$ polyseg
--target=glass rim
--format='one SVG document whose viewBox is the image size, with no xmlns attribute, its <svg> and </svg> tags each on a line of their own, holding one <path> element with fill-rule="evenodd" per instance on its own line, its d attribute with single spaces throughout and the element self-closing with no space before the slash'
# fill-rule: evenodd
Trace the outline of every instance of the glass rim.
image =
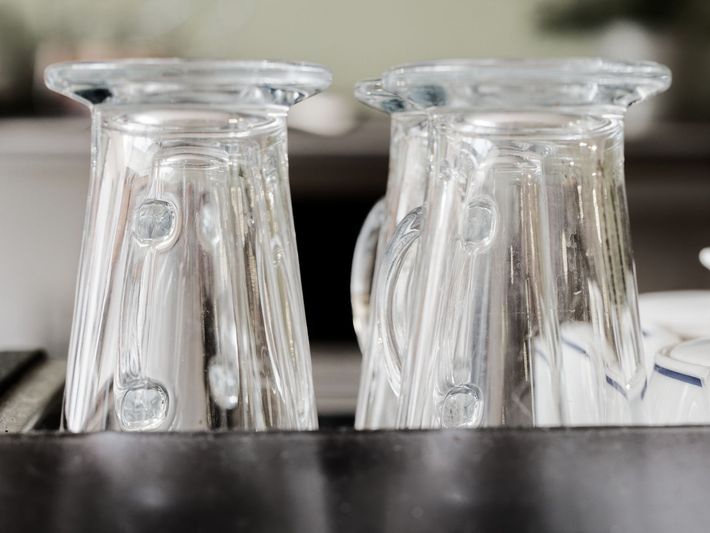
<svg viewBox="0 0 710 533">
<path fill-rule="evenodd" d="M 300 90 L 307 94 L 315 94 L 329 87 L 332 81 L 331 70 L 317 63 L 267 60 L 190 59 L 176 58 L 129 58 L 106 61 L 71 61 L 52 64 L 45 69 L 45 82 L 50 89 L 68 95 L 74 94 L 78 91 L 93 88 L 144 85 L 155 91 L 162 86 L 169 87 L 182 86 L 200 92 L 221 92 L 240 87 L 272 85 L 279 88 L 292 88 Z"/>
<path fill-rule="evenodd" d="M 356 99 L 360 102 L 376 110 L 391 114 L 410 111 L 413 112 L 421 112 L 408 101 L 395 93 L 386 90 L 383 86 L 383 82 L 382 78 L 370 78 L 368 79 L 358 80 L 355 84 L 353 93 Z"/>
<path fill-rule="evenodd" d="M 651 61 L 632 61 L 614 60 L 597 57 L 570 57 L 566 58 L 506 59 L 445 59 L 404 64 L 392 67 L 383 74 L 383 85 L 385 89 L 400 95 L 414 89 L 435 85 L 447 87 L 464 86 L 480 86 L 489 91 L 497 85 L 501 91 L 530 90 L 530 84 L 537 83 L 546 87 L 583 86 L 594 86 L 601 90 L 638 95 L 638 100 L 661 92 L 668 88 L 671 82 L 671 71 L 667 66 Z"/>
</svg>

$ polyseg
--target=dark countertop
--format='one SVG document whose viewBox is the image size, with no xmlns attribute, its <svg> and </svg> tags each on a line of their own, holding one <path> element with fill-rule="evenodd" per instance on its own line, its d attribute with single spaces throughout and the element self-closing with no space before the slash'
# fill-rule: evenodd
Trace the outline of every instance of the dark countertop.
<svg viewBox="0 0 710 533">
<path fill-rule="evenodd" d="M 108 433 L 78 436 L 42 434 L 0 437 L 0 530 L 4 532 L 201 532 L 206 531 L 293 532 L 488 532 L 682 532 L 707 531 L 710 520 L 710 428 L 649 428 L 645 429 L 551 430 L 504 430 L 356 433 L 349 431 L 260 434 L 130 434 Z"/>
</svg>

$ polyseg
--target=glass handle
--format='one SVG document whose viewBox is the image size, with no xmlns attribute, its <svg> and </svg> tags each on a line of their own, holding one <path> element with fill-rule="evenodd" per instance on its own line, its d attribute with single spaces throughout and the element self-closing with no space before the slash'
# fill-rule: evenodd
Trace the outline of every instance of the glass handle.
<svg viewBox="0 0 710 533">
<path fill-rule="evenodd" d="M 226 395 L 234 395 L 236 351 L 232 344 L 234 325 L 231 277 L 220 270 L 228 261 L 229 218 L 232 214 L 229 199 L 229 167 L 226 153 L 185 144 L 164 149 L 153 156 L 150 174 L 136 177 L 128 182 L 130 197 L 126 207 L 126 221 L 116 268 L 121 300 L 116 319 L 118 334 L 117 356 L 113 387 L 117 421 L 123 431 L 171 430 L 177 399 L 189 362 L 199 353 L 210 360 L 210 385 L 214 390 L 215 365 L 219 364 L 222 378 L 219 390 Z M 208 406 L 194 401 L 189 409 L 181 406 L 179 423 L 187 423 L 188 412 L 195 425 L 202 425 Z M 196 379 L 197 386 L 202 386 L 202 379 Z"/>
<path fill-rule="evenodd" d="M 403 267 L 421 233 L 421 225 L 423 217 L 423 208 L 419 207 L 407 214 L 398 225 L 384 253 L 382 266 L 378 274 L 376 306 L 377 321 L 380 325 L 384 346 L 384 361 L 390 386 L 395 394 L 399 396 L 403 363 L 403 347 L 398 338 L 397 329 L 406 331 L 408 326 L 405 315 L 407 306 L 403 309 L 397 306 L 395 300 L 398 288 L 405 282 L 408 286 L 413 269 L 409 269 L 406 276 L 402 276 Z"/>
<path fill-rule="evenodd" d="M 353 324 L 361 352 L 364 354 L 369 342 L 368 326 L 370 321 L 370 302 L 374 276 L 377 247 L 380 231 L 384 222 L 386 210 L 385 205 L 385 197 L 377 201 L 368 214 L 365 220 L 356 242 L 352 263 L 350 289 L 352 311 L 353 315 Z"/>
<path fill-rule="evenodd" d="M 160 291 L 156 289 L 155 281 L 161 261 L 160 256 L 167 252 L 179 236 L 179 209 L 174 201 L 160 198 L 160 191 L 151 190 L 138 205 L 133 205 L 132 214 L 124 241 L 125 272 L 122 282 L 122 295 L 119 325 L 118 367 L 114 379 L 114 393 L 116 398 L 118 422 L 123 430 L 153 430 L 163 425 L 168 414 L 169 393 L 165 385 L 149 377 L 145 368 L 152 324 L 156 319 L 152 314 Z"/>
</svg>

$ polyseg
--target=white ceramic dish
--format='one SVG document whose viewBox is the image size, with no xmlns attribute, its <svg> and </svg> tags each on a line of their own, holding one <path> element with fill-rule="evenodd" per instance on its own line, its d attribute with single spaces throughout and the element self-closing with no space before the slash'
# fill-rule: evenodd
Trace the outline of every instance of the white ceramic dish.
<svg viewBox="0 0 710 533">
<path fill-rule="evenodd" d="M 660 350 L 656 355 L 654 366 L 646 393 L 646 399 L 650 422 L 654 424 L 710 424 L 710 397 L 707 389 L 710 376 L 710 338 L 687 341 L 670 348 Z"/>
</svg>

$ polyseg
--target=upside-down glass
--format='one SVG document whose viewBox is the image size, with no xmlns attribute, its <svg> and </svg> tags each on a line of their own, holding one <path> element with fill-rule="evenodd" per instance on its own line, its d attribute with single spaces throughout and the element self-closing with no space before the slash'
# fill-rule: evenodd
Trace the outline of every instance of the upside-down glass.
<svg viewBox="0 0 710 533">
<path fill-rule="evenodd" d="M 380 263 L 382 252 L 392 235 L 397 224 L 410 210 L 421 205 L 424 196 L 425 180 L 428 162 L 427 129 L 426 113 L 412 109 L 400 98 L 382 89 L 380 80 L 365 80 L 356 84 L 355 95 L 362 102 L 391 116 L 390 164 L 386 196 L 376 203 L 367 217 L 357 241 L 353 261 L 351 284 L 351 296 L 354 324 L 363 357 L 355 423 L 356 429 L 377 429 L 394 427 L 397 407 L 397 395 L 390 385 L 385 368 L 383 351 L 389 348 L 383 341 L 382 324 L 370 312 L 372 302 L 376 297 L 372 290 L 372 284 Z M 401 290 L 397 303 L 399 312 L 407 312 L 406 290 Z M 403 265 L 408 269 L 412 265 Z"/>
<path fill-rule="evenodd" d="M 331 73 L 318 65 L 256 61 L 188 61 L 171 59 L 59 64 L 47 68 L 46 81 L 50 88 L 89 106 L 92 112 L 92 170 L 69 355 L 63 421 L 69 431 L 123 430 L 270 429 L 315 429 L 317 425 L 310 359 L 290 201 L 286 145 L 286 114 L 290 106 L 328 87 Z"/>
<path fill-rule="evenodd" d="M 434 164 L 423 210 L 402 221 L 385 254 L 378 289 L 378 312 L 386 322 L 401 320 L 388 304 L 388 295 L 399 282 L 398 269 L 410 241 L 419 239 L 413 282 L 414 302 L 406 354 L 386 360 L 394 380 L 402 379 L 398 424 L 401 428 L 607 424 L 641 423 L 645 420 L 641 399 L 646 380 L 642 359 L 635 275 L 630 243 L 623 168 L 623 115 L 628 106 L 669 87 L 670 71 L 654 63 L 611 62 L 598 59 L 564 60 L 450 61 L 415 64 L 392 69 L 383 76 L 383 87 L 429 113 Z"/>
</svg>

